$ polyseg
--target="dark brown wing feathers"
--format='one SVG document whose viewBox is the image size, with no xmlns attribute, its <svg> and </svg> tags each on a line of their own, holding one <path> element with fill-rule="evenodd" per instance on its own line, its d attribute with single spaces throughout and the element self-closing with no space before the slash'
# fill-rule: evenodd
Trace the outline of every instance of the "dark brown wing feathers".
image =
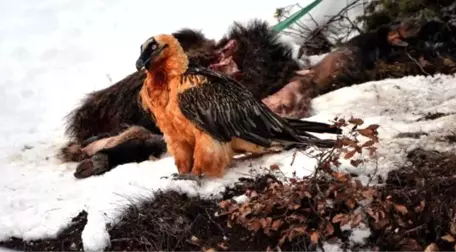
<svg viewBox="0 0 456 252">
<path fill-rule="evenodd" d="M 180 109 L 184 115 L 201 129 L 220 141 L 225 142 L 231 141 L 232 137 L 237 137 L 265 147 L 270 146 L 273 140 L 304 143 L 308 141 L 311 135 L 304 132 L 296 133 L 286 119 L 280 117 L 274 113 L 264 104 L 255 98 L 252 93 L 235 80 L 229 77 L 205 68 L 192 67 L 184 74 L 190 79 L 192 75 L 201 75 L 206 77 L 205 82 L 184 91 L 178 95 Z M 294 125 L 298 125 L 296 121 L 293 121 Z"/>
</svg>

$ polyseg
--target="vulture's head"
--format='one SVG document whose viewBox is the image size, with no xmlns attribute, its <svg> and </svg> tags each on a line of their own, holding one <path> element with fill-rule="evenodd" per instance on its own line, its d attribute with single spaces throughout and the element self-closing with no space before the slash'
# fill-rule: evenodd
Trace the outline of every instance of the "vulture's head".
<svg viewBox="0 0 456 252">
<path fill-rule="evenodd" d="M 151 70 L 160 66 L 164 64 L 165 67 L 170 68 L 186 68 L 188 64 L 188 60 L 186 55 L 178 40 L 174 36 L 165 34 L 152 37 L 148 39 L 141 45 L 140 50 L 140 55 L 136 62 L 136 67 L 138 71 L 144 69 Z M 173 69 L 166 69 L 169 70 L 175 70 Z"/>
</svg>

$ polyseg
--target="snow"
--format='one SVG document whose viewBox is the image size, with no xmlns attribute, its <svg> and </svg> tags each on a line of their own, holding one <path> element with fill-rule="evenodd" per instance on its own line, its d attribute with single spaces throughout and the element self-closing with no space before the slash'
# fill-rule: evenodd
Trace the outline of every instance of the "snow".
<svg viewBox="0 0 456 252">
<path fill-rule="evenodd" d="M 334 92 L 315 98 L 312 105 L 315 115 L 308 119 L 326 122 L 328 118 L 343 117 L 348 119 L 352 116 L 362 118 L 365 125 L 374 124 L 380 125 L 379 131 L 380 144 L 378 148 L 378 159 L 374 159 L 355 168 L 345 164 L 342 170 L 361 175 L 359 179 L 366 183 L 369 179 L 368 175 L 377 170 L 377 175 L 385 177 L 388 172 L 404 164 L 404 159 L 407 152 L 415 148 L 432 149 L 440 151 L 454 151 L 456 146 L 441 139 L 456 132 L 456 89 L 455 76 L 438 75 L 427 78 L 419 76 L 370 82 L 340 89 Z M 428 134 L 417 139 L 396 137 L 403 132 L 424 132 Z M 420 120 L 428 114 L 437 112 L 449 114 L 431 121 Z"/>
<path fill-rule="evenodd" d="M 310 174 L 317 163 L 310 152 L 297 153 L 294 161 L 293 150 L 256 159 L 235 161 L 232 167 L 223 178 L 207 180 L 199 187 L 194 181 L 172 181 L 163 177 L 176 172 L 172 157 L 167 156 L 159 160 L 123 165 L 101 176 L 78 180 L 73 177 L 75 163 L 60 163 L 55 157 L 56 150 L 65 142 L 62 119 L 86 93 L 106 87 L 133 71 L 140 43 L 152 34 L 171 32 L 183 27 L 202 28 L 207 36 L 216 39 L 221 37 L 233 20 L 246 21 L 255 16 L 274 22 L 273 15 L 275 8 L 298 2 L 303 6 L 310 1 L 230 1 L 230 6 L 221 6 L 217 1 L 154 1 L 140 0 L 134 2 L 114 0 L 94 1 L 57 0 L 38 1 L 26 0 L 19 2 L 12 2 L 0 9 L 0 77 L 0 169 L 2 176 L 0 183 L 0 241 L 13 236 L 25 239 L 53 237 L 84 209 L 88 212 L 88 222 L 82 234 L 84 250 L 100 250 L 109 245 L 109 235 L 105 230 L 106 223 L 115 223 L 124 207 L 145 197 L 152 197 L 157 190 L 177 190 L 193 196 L 216 197 L 240 177 L 269 172 L 270 164 L 278 164 L 284 175 L 291 176 L 294 171 L 298 177 Z M 311 119 L 325 122 L 337 116 L 359 116 L 368 123 L 381 124 L 378 167 L 367 163 L 355 169 L 345 163 L 340 169 L 359 173 L 365 182 L 376 169 L 382 176 L 402 163 L 407 150 L 419 146 L 441 150 L 450 150 L 454 147 L 438 140 L 455 129 L 456 115 L 449 115 L 430 121 L 415 121 L 429 112 L 456 112 L 456 77 L 440 75 L 432 78 L 412 77 L 368 83 L 338 90 L 313 100 L 314 115 Z M 424 131 L 429 134 L 418 139 L 395 138 L 399 132 Z M 170 7 L 173 13 L 169 18 Z"/>
</svg>

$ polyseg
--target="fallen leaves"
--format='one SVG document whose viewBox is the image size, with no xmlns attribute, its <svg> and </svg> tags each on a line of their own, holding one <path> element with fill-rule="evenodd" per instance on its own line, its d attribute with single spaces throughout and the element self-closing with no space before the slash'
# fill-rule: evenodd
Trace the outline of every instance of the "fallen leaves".
<svg viewBox="0 0 456 252">
<path fill-rule="evenodd" d="M 338 214 L 334 216 L 332 220 L 332 223 L 348 223 L 349 219 L 349 217 L 345 214 Z M 345 224 L 341 224 L 342 226 Z"/>
<path fill-rule="evenodd" d="M 355 167 L 357 167 L 364 162 L 362 159 L 353 159 L 357 153 L 362 154 L 365 149 L 371 158 L 375 157 L 377 148 L 374 145 L 379 142 L 377 129 L 380 127 L 376 124 L 372 124 L 362 129 L 358 129 L 358 127 L 365 123 L 362 119 L 358 118 L 351 117 L 347 122 L 355 126 L 351 130 L 348 135 L 345 135 L 336 141 L 336 146 L 338 149 L 339 154 L 342 154 L 344 159 L 347 160 L 351 159 L 350 164 Z M 342 119 L 335 118 L 339 120 L 334 124 L 340 127 L 349 125 Z M 358 135 L 360 135 L 368 138 L 368 140 L 363 143 L 358 140 Z M 341 164 L 335 160 L 331 162 L 336 166 Z"/>
<path fill-rule="evenodd" d="M 406 206 L 398 204 L 394 204 L 394 209 L 395 207 L 396 211 L 404 215 L 408 213 L 408 211 L 406 207 Z"/>
<path fill-rule="evenodd" d="M 277 245 L 281 246 L 290 243 L 301 237 L 305 237 L 310 244 L 317 245 L 322 240 L 327 240 L 342 234 L 341 227 L 348 224 L 354 228 L 364 222 L 363 213 L 353 213 L 358 207 L 360 201 L 375 197 L 375 192 L 353 179 L 350 175 L 340 172 L 332 172 L 330 176 L 315 179 L 311 177 L 302 179 L 296 178 L 288 183 L 284 184 L 271 181 L 263 191 L 256 191 L 255 197 L 249 196 L 249 200 L 239 204 L 229 200 L 220 201 L 219 206 L 223 211 L 220 215 L 227 215 L 228 226 L 240 225 L 251 231 L 253 235 L 260 233 L 270 237 L 280 237 Z M 334 204 L 334 202 L 344 202 L 344 204 Z M 341 212 L 347 210 L 351 211 L 346 214 Z M 246 195 L 253 195 L 250 190 Z"/>
<path fill-rule="evenodd" d="M 241 204 L 235 204 L 231 202 L 220 202 L 220 206 L 228 215 L 228 222 L 232 225 L 240 225 L 252 231 L 252 236 L 259 234 L 278 238 L 277 245 L 284 249 L 293 242 L 302 241 L 308 246 L 317 245 L 324 241 L 335 239 L 346 239 L 342 230 L 351 229 L 361 226 L 368 226 L 373 232 L 371 240 L 388 240 L 388 246 L 397 250 L 418 250 L 437 251 L 442 243 L 450 243 L 452 248 L 456 242 L 456 226 L 454 222 L 455 216 L 446 223 L 439 222 L 442 233 L 428 234 L 423 233 L 428 229 L 428 221 L 434 218 L 429 209 L 433 207 L 429 195 L 421 196 L 415 191 L 400 191 L 402 183 L 432 187 L 432 183 L 424 184 L 425 178 L 416 179 L 423 174 L 402 177 L 400 182 L 394 183 L 388 182 L 386 187 L 366 186 L 352 176 L 333 168 L 340 165 L 340 161 L 343 157 L 348 160 L 352 166 L 357 167 L 367 161 L 355 154 L 366 152 L 372 157 L 376 155 L 377 149 L 379 125 L 373 124 L 366 127 L 361 127 L 365 122 L 360 118 L 351 118 L 347 121 L 338 118 L 336 124 L 341 125 L 354 124 L 351 136 L 345 136 L 338 139 L 335 154 L 327 157 L 324 162 L 319 164 L 319 172 L 315 176 L 302 178 L 294 177 L 283 184 L 273 181 L 262 191 L 250 191 L 246 194 L 250 199 Z M 450 179 L 452 172 L 440 177 Z M 377 249 L 384 249 L 386 244 L 379 244 Z M 367 141 L 361 141 L 357 138 L 367 137 Z M 456 206 L 449 213 L 456 213 Z M 271 170 L 278 169 L 272 164 Z M 450 182 L 443 185 L 448 187 Z"/>
</svg>

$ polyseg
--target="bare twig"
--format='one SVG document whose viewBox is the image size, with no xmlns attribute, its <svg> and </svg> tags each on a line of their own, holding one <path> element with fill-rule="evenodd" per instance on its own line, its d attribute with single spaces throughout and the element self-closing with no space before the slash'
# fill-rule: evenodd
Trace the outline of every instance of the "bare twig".
<svg viewBox="0 0 456 252">
<path fill-rule="evenodd" d="M 424 69 L 415 58 L 413 58 L 406 50 L 405 53 L 418 67 L 419 67 L 424 74 L 429 75 L 431 75 L 426 71 Z"/>
</svg>

